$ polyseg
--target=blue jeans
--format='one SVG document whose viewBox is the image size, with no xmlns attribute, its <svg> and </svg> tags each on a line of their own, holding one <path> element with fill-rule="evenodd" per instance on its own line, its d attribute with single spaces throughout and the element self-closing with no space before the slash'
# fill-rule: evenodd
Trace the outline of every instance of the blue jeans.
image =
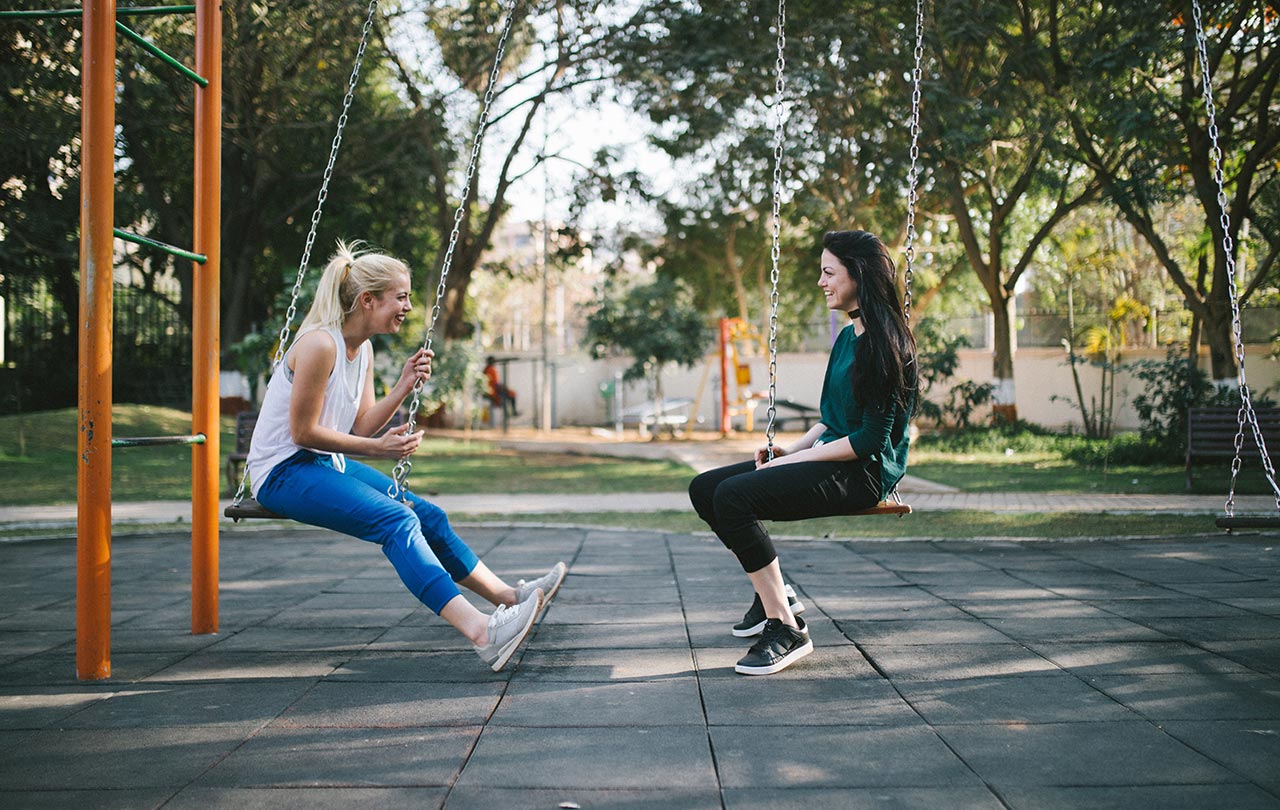
<svg viewBox="0 0 1280 810">
<path fill-rule="evenodd" d="M 469 576 L 480 560 L 452 529 L 443 510 L 410 492 L 407 504 L 386 495 L 392 479 L 369 466 L 348 458 L 345 472 L 336 471 L 329 456 L 301 450 L 272 469 L 259 490 L 257 500 L 267 509 L 294 520 L 326 528 L 378 544 L 408 589 L 436 614 L 460 592 L 455 583 Z"/>
</svg>

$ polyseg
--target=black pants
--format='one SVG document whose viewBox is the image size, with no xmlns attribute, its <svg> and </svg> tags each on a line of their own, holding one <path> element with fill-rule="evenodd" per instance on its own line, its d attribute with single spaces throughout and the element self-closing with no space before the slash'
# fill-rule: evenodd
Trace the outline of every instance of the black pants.
<svg viewBox="0 0 1280 810">
<path fill-rule="evenodd" d="M 751 573 L 768 566 L 777 556 L 770 537 L 760 520 L 789 521 L 836 515 L 871 507 L 882 499 L 879 462 L 805 462 L 758 470 L 752 460 L 702 473 L 693 480 L 689 489 L 691 501 L 697 513 L 737 557 L 746 572 Z"/>
</svg>

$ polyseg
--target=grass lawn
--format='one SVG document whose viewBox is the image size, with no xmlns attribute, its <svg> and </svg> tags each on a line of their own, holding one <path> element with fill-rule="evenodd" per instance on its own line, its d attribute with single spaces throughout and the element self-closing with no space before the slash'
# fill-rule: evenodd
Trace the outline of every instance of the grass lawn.
<svg viewBox="0 0 1280 810">
<path fill-rule="evenodd" d="M 1053 451 L 1001 453 L 949 453 L 913 448 L 910 455 L 909 472 L 913 475 L 967 491 L 1150 494 L 1188 494 L 1183 465 L 1161 465 L 1090 467 L 1065 459 Z M 1230 462 L 1225 460 L 1219 464 L 1197 465 L 1193 470 L 1193 494 L 1220 494 L 1225 498 L 1229 486 Z M 1264 494 L 1271 491 L 1261 471 L 1260 461 L 1254 458 L 1243 463 L 1237 487 L 1238 494 Z"/>
<path fill-rule="evenodd" d="M 414 458 L 409 484 L 414 491 L 448 493 L 526 493 L 573 492 L 594 493 L 685 490 L 694 473 L 687 466 L 673 462 L 557 454 L 517 454 L 480 442 L 428 439 Z M 74 408 L 0 418 L 0 506 L 72 503 L 76 500 L 77 417 Z M 113 500 L 190 499 L 190 448 L 173 446 L 113 450 Z M 117 405 L 113 410 L 113 432 L 116 437 L 184 434 L 190 431 L 189 413 L 155 406 Z M 225 418 L 222 425 L 222 453 L 233 449 L 234 418 Z M 395 462 L 378 460 L 372 464 L 389 473 Z"/>
</svg>

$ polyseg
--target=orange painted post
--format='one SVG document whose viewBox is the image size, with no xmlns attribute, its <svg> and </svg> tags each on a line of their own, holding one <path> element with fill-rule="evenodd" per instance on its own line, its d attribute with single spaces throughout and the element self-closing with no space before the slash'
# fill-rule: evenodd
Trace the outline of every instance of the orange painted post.
<svg viewBox="0 0 1280 810">
<path fill-rule="evenodd" d="M 192 433 L 204 433 L 207 442 L 192 449 L 192 633 L 199 634 L 217 633 L 219 626 L 219 524 L 220 446 L 220 191 L 221 59 L 222 24 L 220 0 L 198 0 L 196 10 L 196 72 L 208 80 L 208 86 L 195 89 L 194 252 L 207 256 L 205 264 L 194 264 Z"/>
<path fill-rule="evenodd" d="M 85 0 L 82 21 L 82 58 L 80 300 L 78 351 L 77 535 L 77 623 L 76 670 L 80 680 L 104 679 L 110 677 L 111 549 L 113 240 L 115 45 L 115 0 Z"/>
<path fill-rule="evenodd" d="M 721 436 L 728 436 L 731 431 L 730 416 L 730 408 L 728 400 L 728 345 L 730 338 L 730 318 L 720 318 L 719 325 L 720 371 L 720 412 Z"/>
</svg>

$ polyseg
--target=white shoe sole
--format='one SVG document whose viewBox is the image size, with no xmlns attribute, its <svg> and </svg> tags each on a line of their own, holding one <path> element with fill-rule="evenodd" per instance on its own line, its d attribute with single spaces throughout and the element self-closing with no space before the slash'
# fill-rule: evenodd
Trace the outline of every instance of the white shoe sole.
<svg viewBox="0 0 1280 810">
<path fill-rule="evenodd" d="M 543 601 L 545 607 L 557 593 L 564 581 L 567 575 L 568 569 L 567 565 L 564 565 L 561 575 L 553 584 L 549 591 L 544 592 Z M 558 565 L 563 565 L 563 563 L 558 563 Z"/>
<path fill-rule="evenodd" d="M 530 612 L 529 616 L 518 634 L 500 649 L 498 657 L 491 665 L 491 669 L 495 672 L 500 671 L 510 659 L 523 640 L 527 637 L 542 609 L 543 600 L 540 595 L 538 604 L 534 610 Z"/>
<path fill-rule="evenodd" d="M 781 659 L 773 664 L 761 667 L 752 667 L 739 664 L 735 665 L 735 673 L 746 675 L 764 675 L 773 674 L 781 671 L 797 661 L 813 652 L 814 647 L 811 640 L 807 640 L 804 644 L 793 650 Z"/>
<path fill-rule="evenodd" d="M 762 632 L 765 625 L 765 619 L 750 628 L 743 629 L 733 628 L 732 635 L 739 638 L 747 638 L 756 636 Z M 797 599 L 791 608 L 792 616 L 802 614 L 805 610 L 805 606 Z"/>
</svg>

